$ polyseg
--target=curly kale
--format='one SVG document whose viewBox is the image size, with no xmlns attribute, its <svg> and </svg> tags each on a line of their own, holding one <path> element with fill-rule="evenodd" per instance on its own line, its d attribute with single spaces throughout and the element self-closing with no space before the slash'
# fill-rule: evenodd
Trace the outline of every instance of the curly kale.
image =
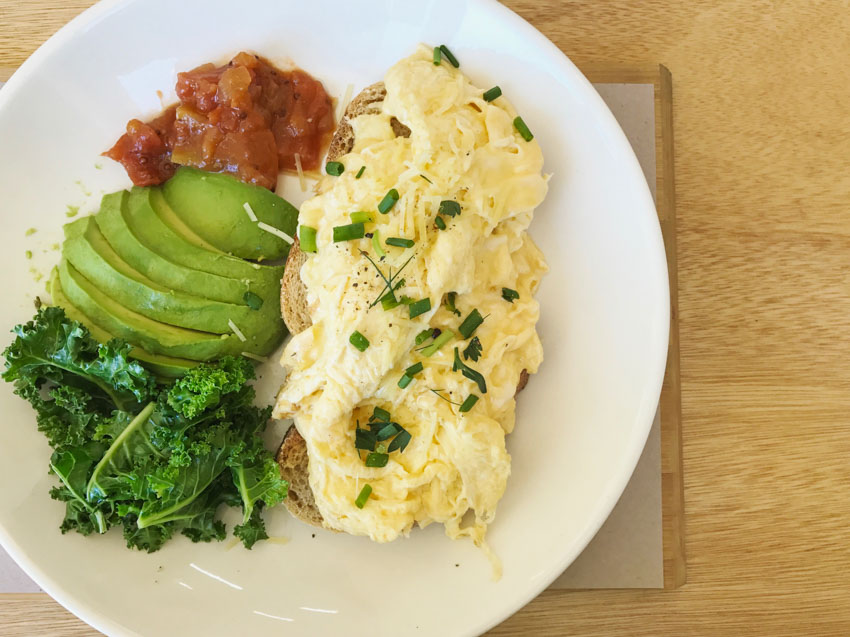
<svg viewBox="0 0 850 637">
<path fill-rule="evenodd" d="M 66 514 L 60 528 L 64 532 L 74 530 L 83 534 L 104 533 L 114 526 L 121 526 L 128 547 L 153 552 L 178 531 L 196 543 L 225 539 L 225 525 L 218 517 L 221 505 L 243 507 L 243 521 L 233 532 L 248 547 L 267 537 L 261 511 L 285 499 L 288 485 L 280 476 L 277 465 L 261 439 L 272 410 L 254 407 L 253 366 L 243 358 L 226 357 L 215 363 L 198 365 L 168 387 L 157 387 L 154 376 L 129 356 L 130 346 L 118 339 L 100 345 L 81 324 L 68 319 L 60 308 L 41 308 L 33 320 L 15 328 L 16 339 L 4 352 L 6 367 L 2 378 L 15 384 L 15 392 L 33 405 L 38 425 L 54 449 L 49 466 L 60 482 L 50 496 L 66 503 Z"/>
</svg>

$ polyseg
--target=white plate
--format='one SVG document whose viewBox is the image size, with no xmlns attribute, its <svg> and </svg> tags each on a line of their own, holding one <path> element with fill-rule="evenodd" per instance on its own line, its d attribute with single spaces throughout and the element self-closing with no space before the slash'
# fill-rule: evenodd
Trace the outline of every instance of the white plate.
<svg viewBox="0 0 850 637">
<path fill-rule="evenodd" d="M 46 273 L 59 254 L 49 247 L 60 238 L 67 203 L 94 209 L 102 192 L 130 185 L 119 165 L 99 158 L 131 117 L 153 115 L 160 107 L 157 89 L 170 101 L 176 72 L 247 49 L 280 61 L 290 58 L 322 80 L 331 94 L 342 95 L 348 82 L 358 89 L 381 78 L 388 65 L 412 52 L 417 42 L 446 43 L 478 86 L 500 85 L 540 141 L 552 180 L 548 198 L 538 211 L 531 230 L 552 267 L 539 292 L 545 362 L 520 399 L 516 431 L 508 440 L 514 471 L 488 538 L 505 565 L 503 579 L 491 582 L 488 560 L 468 542 L 450 542 L 436 525 L 390 545 L 306 528 L 281 509 L 273 512 L 272 531 L 291 541 L 259 545 L 251 552 L 227 544 L 195 545 L 180 537 L 152 556 L 127 550 L 117 530 L 104 537 L 60 536 L 62 505 L 47 497 L 54 478 L 47 475 L 48 445 L 35 429 L 32 411 L 4 383 L 0 389 L 0 542 L 28 573 L 63 605 L 100 630 L 115 635 L 472 635 L 495 625 L 537 595 L 580 553 L 612 509 L 636 464 L 650 426 L 660 390 L 668 335 L 668 290 L 663 245 L 651 198 L 636 160 L 616 122 L 588 82 L 554 45 L 510 11 L 490 0 L 368 1 L 142 0 L 101 3 L 69 24 L 33 55 L 0 92 L 0 186 L 4 228 L 0 267 L 6 280 L 0 317 L 4 330 L 33 315 L 32 298 L 44 285 L 33 283 L 30 266 Z M 272 399 L 274 380 L 266 379 L 261 396 Z M 36 252 L 33 262 L 23 259 L 26 248 Z M 25 238 L 29 226 L 39 231 Z"/>
</svg>

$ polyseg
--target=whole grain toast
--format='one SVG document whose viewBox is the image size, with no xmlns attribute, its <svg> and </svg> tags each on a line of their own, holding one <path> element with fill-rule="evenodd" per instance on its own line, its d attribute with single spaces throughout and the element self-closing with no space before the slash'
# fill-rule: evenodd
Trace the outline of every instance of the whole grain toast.
<svg viewBox="0 0 850 637">
<path fill-rule="evenodd" d="M 299 520 L 318 527 L 323 527 L 323 518 L 316 505 L 314 495 L 309 484 L 309 464 L 306 443 L 293 424 L 287 431 L 276 455 L 282 477 L 289 482 L 289 495 L 283 502 L 291 514 Z M 307 303 L 307 291 L 300 277 L 300 269 L 310 255 L 300 251 L 298 240 L 291 247 L 286 263 L 281 289 L 281 313 L 286 326 L 292 334 L 297 334 L 312 325 Z M 386 92 L 383 81 L 367 87 L 356 96 L 347 107 L 329 147 L 328 161 L 335 161 L 351 151 L 354 145 L 354 133 L 350 120 L 360 115 L 378 113 Z M 408 137 L 412 131 L 393 116 L 390 121 L 393 131 L 397 137 Z M 529 377 L 527 370 L 522 370 L 517 387 L 517 394 L 525 387 Z"/>
</svg>

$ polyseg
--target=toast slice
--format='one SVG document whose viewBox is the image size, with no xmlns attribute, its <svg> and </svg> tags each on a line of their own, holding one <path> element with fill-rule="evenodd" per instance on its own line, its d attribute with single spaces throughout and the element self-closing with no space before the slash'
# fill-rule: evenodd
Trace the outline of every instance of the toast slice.
<svg viewBox="0 0 850 637">
<path fill-rule="evenodd" d="M 293 424 L 287 431 L 276 456 L 283 478 L 290 483 L 289 494 L 284 503 L 290 513 L 299 520 L 318 527 L 324 527 L 322 516 L 316 505 L 314 495 L 309 484 L 309 464 L 306 443 Z M 281 314 L 290 333 L 297 334 L 312 325 L 307 303 L 307 291 L 300 277 L 300 269 L 309 256 L 301 251 L 297 240 L 291 247 L 286 263 L 281 290 Z M 360 115 L 378 113 L 386 92 L 383 81 L 364 88 L 349 104 L 339 124 L 328 151 L 328 161 L 334 161 L 350 152 L 354 145 L 354 133 L 350 120 Z M 409 137 L 411 130 L 393 116 L 390 123 L 396 137 Z M 525 387 L 529 377 L 527 370 L 522 370 L 517 387 L 517 394 Z"/>
</svg>

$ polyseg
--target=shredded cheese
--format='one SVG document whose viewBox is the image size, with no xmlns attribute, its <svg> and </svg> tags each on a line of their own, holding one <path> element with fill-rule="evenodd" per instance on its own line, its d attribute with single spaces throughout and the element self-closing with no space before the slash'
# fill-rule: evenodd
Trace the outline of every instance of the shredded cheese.
<svg viewBox="0 0 850 637">
<path fill-rule="evenodd" d="M 290 244 L 294 244 L 294 239 L 289 235 L 281 230 L 263 222 L 258 222 L 258 227 L 263 230 L 280 238 Z"/>
<path fill-rule="evenodd" d="M 255 360 L 262 363 L 268 363 L 269 359 L 265 357 L 259 356 L 247 351 L 244 351 L 240 353 L 244 357 Z"/>
<path fill-rule="evenodd" d="M 295 152 L 294 159 L 300 184 L 300 188 L 302 192 L 306 192 L 306 183 L 302 167 L 300 154 Z"/>
<path fill-rule="evenodd" d="M 258 219 L 252 208 L 248 202 L 243 203 L 243 207 L 247 214 L 249 218 L 252 222 L 257 222 Z"/>
<path fill-rule="evenodd" d="M 228 325 L 233 332 L 239 339 L 241 341 L 246 343 L 247 339 L 241 331 L 231 319 L 228 319 Z"/>
<path fill-rule="evenodd" d="M 345 113 L 350 102 L 353 90 L 353 85 L 349 83 L 346 88 L 343 99 L 339 102 L 340 106 L 339 112 L 337 117 L 337 121 L 341 120 Z"/>
</svg>

